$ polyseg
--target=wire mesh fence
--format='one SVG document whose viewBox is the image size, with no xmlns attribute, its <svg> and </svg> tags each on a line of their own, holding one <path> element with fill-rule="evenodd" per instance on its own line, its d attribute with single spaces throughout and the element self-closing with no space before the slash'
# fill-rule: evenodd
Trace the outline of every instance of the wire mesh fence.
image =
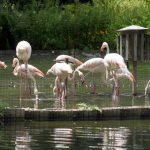
<svg viewBox="0 0 150 150">
<path fill-rule="evenodd" d="M 51 74 L 43 78 L 39 77 L 35 77 L 39 94 L 39 108 L 58 108 L 62 106 L 72 108 L 76 107 L 76 103 L 84 103 L 86 102 L 93 105 L 108 106 L 112 106 L 111 96 L 112 90 L 112 84 L 106 84 L 102 82 L 100 74 L 89 73 L 87 72 L 83 72 L 86 77 L 86 84 L 82 84 L 78 76 L 72 81 L 68 81 L 68 96 L 65 104 L 63 104 L 59 101 L 56 98 L 53 94 L 53 91 L 55 76 Z M 21 78 L 13 75 L 12 61 L 15 56 L 15 53 L 10 53 L 6 54 L 1 54 L 0 60 L 5 62 L 8 66 L 6 69 L 0 69 L 0 101 L 5 102 L 11 107 L 34 107 L 35 99 L 33 88 L 33 83 L 29 80 L 25 80 L 21 81 Z M 50 67 L 55 63 L 53 60 L 57 55 L 50 52 L 52 51 L 43 52 L 33 53 L 30 59 L 29 63 L 41 70 L 45 74 Z M 145 62 L 138 62 L 138 77 L 137 92 L 144 95 L 144 89 L 146 84 L 150 78 L 150 70 L 149 68 L 150 64 L 150 60 Z M 130 95 L 132 91 L 131 92 L 132 87 L 131 82 L 126 79 L 122 79 L 119 81 L 120 89 L 120 94 L 125 94 Z M 93 82 L 96 86 L 97 95 L 92 94 Z M 90 59 L 80 55 L 81 56 L 75 56 L 83 61 Z M 132 72 L 132 63 L 129 64 L 131 72 Z M 132 105 L 131 100 L 129 100 L 129 105 Z M 22 101 L 20 106 L 20 100 Z M 128 97 L 127 99 L 132 99 Z M 143 97 L 140 99 L 144 99 Z"/>
</svg>

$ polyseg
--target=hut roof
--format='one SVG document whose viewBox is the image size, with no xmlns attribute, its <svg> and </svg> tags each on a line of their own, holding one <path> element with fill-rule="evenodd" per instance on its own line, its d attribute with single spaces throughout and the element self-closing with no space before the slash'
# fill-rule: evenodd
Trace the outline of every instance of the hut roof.
<svg viewBox="0 0 150 150">
<path fill-rule="evenodd" d="M 145 31 L 150 29 L 146 28 L 140 26 L 134 25 L 132 25 L 118 30 L 116 31 L 120 32 L 133 31 Z"/>
</svg>

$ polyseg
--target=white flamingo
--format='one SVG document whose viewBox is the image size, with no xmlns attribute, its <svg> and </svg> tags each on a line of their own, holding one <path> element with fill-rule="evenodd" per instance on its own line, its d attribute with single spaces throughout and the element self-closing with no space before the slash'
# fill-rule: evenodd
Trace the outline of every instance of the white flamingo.
<svg viewBox="0 0 150 150">
<path fill-rule="evenodd" d="M 31 73 L 28 67 L 28 62 L 31 56 L 32 49 L 30 44 L 26 41 L 21 41 L 17 44 L 16 49 L 16 54 L 20 61 L 21 59 L 25 65 L 26 72 L 27 76 L 31 76 L 30 77 L 33 81 L 35 86 L 36 84 L 36 83 L 35 79 Z M 38 99 L 39 101 L 38 94 L 38 90 L 34 90 L 34 92 L 36 99 L 36 105 L 37 103 L 36 107 L 38 107 Z M 35 89 L 37 89 L 36 87 Z"/>
<path fill-rule="evenodd" d="M 132 86 L 135 81 L 134 77 L 130 71 L 128 70 L 127 65 L 126 65 L 124 60 L 122 56 L 116 53 L 109 53 L 109 47 L 107 42 L 103 42 L 102 46 L 101 47 L 101 51 L 104 51 L 106 48 L 107 52 L 107 53 L 104 58 L 105 61 L 108 65 L 107 70 L 108 68 L 109 76 L 110 74 L 113 78 L 115 82 L 116 86 L 117 89 L 118 87 L 118 83 L 117 79 L 119 78 L 123 78 L 124 77 L 129 79 L 132 83 Z M 133 90 L 132 88 L 132 92 L 134 92 Z"/>
<path fill-rule="evenodd" d="M 5 62 L 0 61 L 0 68 L 6 69 L 7 68 L 7 64 L 6 66 Z"/>
<path fill-rule="evenodd" d="M 53 89 L 54 95 L 56 91 L 58 96 L 59 94 L 59 98 L 62 100 L 65 99 L 67 95 L 66 86 L 67 86 L 66 83 L 66 78 L 68 78 L 69 77 L 70 79 L 73 74 L 73 71 L 70 65 L 66 63 L 62 62 L 63 63 L 56 63 L 47 71 L 46 75 L 50 74 L 51 73 L 55 75 L 56 77 L 55 81 L 55 85 Z"/>
<path fill-rule="evenodd" d="M 83 73 L 80 71 L 84 70 L 82 71 L 88 71 L 94 73 L 99 73 L 101 75 L 102 81 L 103 81 L 105 82 L 107 78 L 108 75 L 107 70 L 107 63 L 103 60 L 105 59 L 99 58 L 94 58 L 90 59 L 85 62 L 79 66 L 75 69 L 75 73 L 77 72 L 81 74 L 80 76 L 82 77 L 82 74 L 81 73 Z M 96 92 L 96 87 L 94 83 L 93 91 L 94 95 Z M 85 80 L 83 78 L 81 79 Z"/>
</svg>

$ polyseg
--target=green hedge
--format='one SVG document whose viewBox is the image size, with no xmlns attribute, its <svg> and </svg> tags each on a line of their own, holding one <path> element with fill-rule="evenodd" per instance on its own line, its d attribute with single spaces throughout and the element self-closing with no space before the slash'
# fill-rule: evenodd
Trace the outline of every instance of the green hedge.
<svg viewBox="0 0 150 150">
<path fill-rule="evenodd" d="M 15 49 L 17 43 L 21 40 L 28 40 L 31 44 L 34 50 L 39 49 L 45 50 L 48 49 L 65 49 L 69 50 L 73 49 L 88 50 L 97 50 L 100 46 L 103 41 L 106 41 L 110 43 L 111 47 L 115 48 L 116 44 L 116 38 L 117 34 L 116 30 L 132 24 L 134 24 L 150 28 L 150 4 L 148 0 L 93 0 L 93 3 L 86 3 L 82 4 L 77 1 L 77 2 L 71 4 L 60 6 L 58 1 L 54 0 L 46 0 L 42 2 L 37 0 L 31 0 L 27 3 L 23 3 L 23 1 L 17 1 L 5 1 L 0 4 L 0 43 L 0 49 Z"/>
</svg>

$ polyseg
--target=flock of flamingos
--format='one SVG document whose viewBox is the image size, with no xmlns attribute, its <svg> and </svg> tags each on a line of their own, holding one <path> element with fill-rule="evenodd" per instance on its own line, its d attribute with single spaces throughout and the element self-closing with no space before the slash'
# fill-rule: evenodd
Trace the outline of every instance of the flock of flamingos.
<svg viewBox="0 0 150 150">
<path fill-rule="evenodd" d="M 135 81 L 133 74 L 129 71 L 122 56 L 116 53 L 109 53 L 109 48 L 108 43 L 104 42 L 103 41 L 102 47 L 101 45 L 100 51 L 107 51 L 107 53 L 104 58 L 92 58 L 84 62 L 84 63 L 77 59 L 68 55 L 59 55 L 55 60 L 55 64 L 47 71 L 46 75 L 50 74 L 51 73 L 55 75 L 56 77 L 54 82 L 53 93 L 55 95 L 61 100 L 66 98 L 67 96 L 67 80 L 72 80 L 75 78 L 76 74 L 78 74 L 82 83 L 86 82 L 85 81 L 85 76 L 82 71 L 86 71 L 94 73 L 98 73 L 101 75 L 102 81 L 102 82 L 112 84 L 112 87 L 113 95 L 117 95 L 119 94 L 119 90 L 118 79 L 123 77 L 129 79 L 133 85 Z M 20 79 L 30 79 L 33 81 L 34 87 L 34 94 L 37 100 L 38 100 L 38 93 L 37 84 L 35 79 L 35 75 L 36 76 L 44 77 L 44 73 L 37 68 L 29 64 L 28 63 L 29 60 L 31 56 L 32 49 L 30 44 L 26 41 L 21 41 L 17 44 L 16 49 L 16 56 L 19 58 L 14 58 L 13 61 L 12 66 L 14 69 L 13 74 L 22 78 Z M 149 80 L 145 88 L 145 95 L 147 95 L 147 91 L 150 86 L 150 80 Z M 4 62 L 0 61 L 0 67 L 2 68 L 6 68 L 7 66 Z M 77 66 L 74 70 L 72 67 L 72 64 L 76 66 Z M 93 87 L 95 87 L 93 92 L 96 92 L 96 86 Z M 19 62 L 19 60 L 23 62 L 21 65 Z M 134 92 L 133 89 L 132 87 L 132 92 Z"/>
</svg>

